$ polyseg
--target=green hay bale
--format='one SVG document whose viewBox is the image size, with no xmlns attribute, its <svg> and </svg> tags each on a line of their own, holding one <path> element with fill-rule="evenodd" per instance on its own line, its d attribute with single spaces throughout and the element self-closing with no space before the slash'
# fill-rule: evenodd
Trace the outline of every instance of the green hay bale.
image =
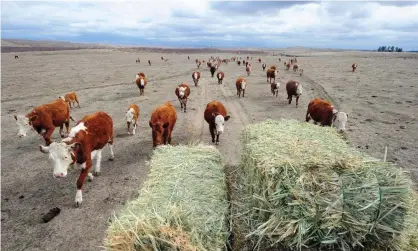
<svg viewBox="0 0 418 251">
<path fill-rule="evenodd" d="M 246 219 L 249 229 L 246 236 L 259 244 L 266 241 L 271 245 L 283 244 L 292 249 L 301 249 L 315 247 L 350 250 L 356 247 L 384 247 L 390 250 L 415 250 L 416 240 L 417 213 L 412 210 L 414 204 L 410 179 L 401 170 L 390 163 L 368 157 L 352 148 L 336 133 L 334 128 L 328 128 L 292 120 L 284 120 L 278 121 L 268 120 L 262 123 L 250 125 L 243 131 L 243 176 L 246 193 L 248 197 L 242 211 L 247 212 Z"/>
<path fill-rule="evenodd" d="M 180 250 L 184 251 L 211 250 L 224 250 L 227 240 L 227 224 L 228 207 L 225 176 L 220 153 L 215 147 L 201 144 L 196 144 L 185 146 L 162 146 L 155 149 L 150 162 L 150 172 L 140 192 L 140 197 L 129 203 L 115 218 L 109 227 L 104 246 L 109 250 Z"/>
</svg>

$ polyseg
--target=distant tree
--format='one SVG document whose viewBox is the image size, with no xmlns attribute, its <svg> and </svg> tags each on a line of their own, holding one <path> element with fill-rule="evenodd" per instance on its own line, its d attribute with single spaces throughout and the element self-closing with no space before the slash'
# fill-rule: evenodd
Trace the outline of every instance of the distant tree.
<svg viewBox="0 0 418 251">
<path fill-rule="evenodd" d="M 385 52 L 386 50 L 386 46 L 382 46 L 382 52 Z"/>
<path fill-rule="evenodd" d="M 395 46 L 395 50 L 393 51 L 398 52 L 398 49 L 400 48 L 396 47 Z"/>
</svg>

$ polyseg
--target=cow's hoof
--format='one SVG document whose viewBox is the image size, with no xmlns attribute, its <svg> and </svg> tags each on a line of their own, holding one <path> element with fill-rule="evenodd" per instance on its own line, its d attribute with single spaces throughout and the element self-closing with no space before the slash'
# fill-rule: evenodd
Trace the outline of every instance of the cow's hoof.
<svg viewBox="0 0 418 251">
<path fill-rule="evenodd" d="M 98 176 L 100 176 L 100 172 L 96 171 L 92 174 L 97 177 Z"/>
<path fill-rule="evenodd" d="M 219 145 L 219 142 L 216 142 L 216 145 Z"/>
<path fill-rule="evenodd" d="M 128 130 L 127 134 L 128 132 L 128 135 L 132 135 L 131 134 Z"/>
<path fill-rule="evenodd" d="M 80 207 L 81 203 L 82 202 L 75 202 L 75 207 L 78 208 Z"/>
</svg>

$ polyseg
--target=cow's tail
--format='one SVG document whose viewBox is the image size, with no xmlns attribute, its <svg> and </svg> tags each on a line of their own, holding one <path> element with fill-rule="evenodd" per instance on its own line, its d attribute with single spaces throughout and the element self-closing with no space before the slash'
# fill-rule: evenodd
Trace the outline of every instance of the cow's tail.
<svg viewBox="0 0 418 251">
<path fill-rule="evenodd" d="M 70 118 L 74 123 L 75 121 L 71 115 Z"/>
</svg>

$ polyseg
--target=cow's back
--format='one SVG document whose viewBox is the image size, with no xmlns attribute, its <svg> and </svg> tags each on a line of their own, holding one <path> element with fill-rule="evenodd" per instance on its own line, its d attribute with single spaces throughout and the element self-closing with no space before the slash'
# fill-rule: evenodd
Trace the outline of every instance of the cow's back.
<svg viewBox="0 0 418 251">
<path fill-rule="evenodd" d="M 59 98 L 54 101 L 50 103 L 39 106 L 34 108 L 33 113 L 39 114 L 41 119 L 40 124 L 47 123 L 53 123 L 55 127 L 56 126 L 61 126 L 62 124 L 70 119 L 70 109 L 69 104 L 60 98 Z"/>
<path fill-rule="evenodd" d="M 296 92 L 297 86 L 299 83 L 297 81 L 291 80 L 289 81 L 288 81 L 286 85 L 286 89 L 288 94 L 295 94 Z"/>
<path fill-rule="evenodd" d="M 92 147 L 95 149 L 101 149 L 107 144 L 109 140 L 113 139 L 113 121 L 111 117 L 107 113 L 100 111 L 85 116 L 79 121 L 75 127 L 81 123 L 84 123 L 84 126 L 87 127 L 87 134 L 92 141 L 93 145 Z"/>
<path fill-rule="evenodd" d="M 207 123 L 209 123 L 213 122 L 213 118 L 212 113 L 218 113 L 225 117 L 227 114 L 226 109 L 223 104 L 215 100 L 207 104 L 207 106 L 204 112 L 204 118 Z"/>
<path fill-rule="evenodd" d="M 171 130 L 174 126 L 177 118 L 176 111 L 174 107 L 171 102 L 168 102 L 164 104 L 159 106 L 152 112 L 151 119 L 150 119 L 152 123 L 159 122 L 163 123 L 168 122 L 170 126 Z"/>
<path fill-rule="evenodd" d="M 319 122 L 325 122 L 323 123 L 328 124 L 330 123 L 332 118 L 333 112 L 332 112 L 334 108 L 331 103 L 328 102 L 324 100 L 317 98 L 315 98 L 309 103 L 308 108 L 308 112 L 313 120 Z"/>
</svg>

